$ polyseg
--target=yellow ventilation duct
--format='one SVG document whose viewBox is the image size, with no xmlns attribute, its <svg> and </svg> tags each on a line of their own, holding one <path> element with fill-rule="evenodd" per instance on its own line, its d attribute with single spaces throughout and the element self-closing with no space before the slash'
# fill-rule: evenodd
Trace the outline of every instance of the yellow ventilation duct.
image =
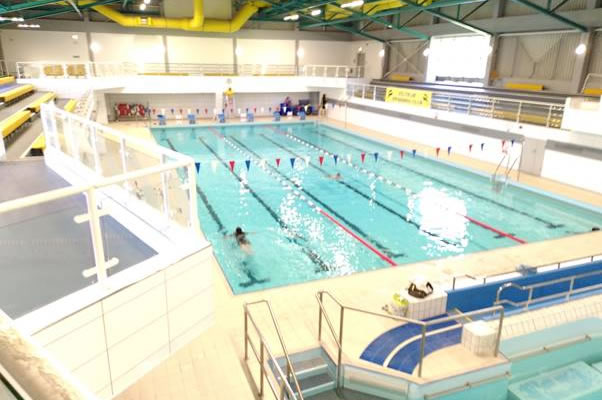
<svg viewBox="0 0 602 400">
<path fill-rule="evenodd" d="M 168 18 L 149 16 L 130 15 L 124 14 L 110 7 L 103 5 L 91 7 L 96 11 L 119 24 L 126 27 L 154 28 L 175 29 L 190 31 L 225 33 L 231 33 L 240 30 L 243 25 L 261 8 L 270 6 L 270 4 L 264 1 L 248 1 L 237 13 L 231 20 L 205 19 L 203 11 L 203 0 L 193 0 L 194 4 L 194 12 L 192 18 Z M 91 4 L 93 0 L 83 2 L 79 4 Z"/>
</svg>

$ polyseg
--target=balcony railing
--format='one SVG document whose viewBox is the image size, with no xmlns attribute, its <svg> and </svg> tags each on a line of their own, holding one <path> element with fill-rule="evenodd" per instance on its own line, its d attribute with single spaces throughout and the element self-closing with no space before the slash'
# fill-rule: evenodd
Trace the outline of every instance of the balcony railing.
<svg viewBox="0 0 602 400">
<path fill-rule="evenodd" d="M 478 95 L 470 95 L 433 91 L 431 99 L 431 109 L 484 117 L 538 125 L 560 129 L 564 112 L 564 105 L 532 101 L 526 101 Z M 383 86 L 356 84 L 348 84 L 347 93 L 348 97 L 384 102 L 386 94 L 387 87 Z"/>
<path fill-rule="evenodd" d="M 55 78 L 95 78 L 142 75 L 221 76 L 296 76 L 342 78 L 363 78 L 363 67 L 340 65 L 305 65 L 299 66 L 291 64 L 218 64 L 183 63 L 166 63 L 90 62 L 37 61 L 35 62 L 15 62 L 17 78 L 24 79 Z"/>
</svg>

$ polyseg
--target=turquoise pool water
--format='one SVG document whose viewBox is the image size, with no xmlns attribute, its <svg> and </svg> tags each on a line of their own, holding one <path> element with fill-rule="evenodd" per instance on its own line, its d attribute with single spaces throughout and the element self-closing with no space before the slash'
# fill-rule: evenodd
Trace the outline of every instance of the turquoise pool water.
<svg viewBox="0 0 602 400">
<path fill-rule="evenodd" d="M 500 193 L 494 192 L 489 178 L 421 156 L 412 157 L 411 149 L 406 149 L 402 158 L 399 149 L 369 140 L 326 125 L 311 122 L 228 126 L 187 126 L 151 129 L 160 144 L 193 157 L 201 165 L 197 180 L 199 216 L 203 231 L 214 247 L 214 251 L 234 293 L 240 293 L 437 258 L 515 245 L 591 231 L 592 226 L 602 226 L 602 215 L 594 211 L 521 188 L 508 186 Z M 231 235 L 237 225 L 247 232 L 252 248 L 249 253 L 242 250 Z M 333 179 L 338 172 L 341 179 Z"/>
</svg>

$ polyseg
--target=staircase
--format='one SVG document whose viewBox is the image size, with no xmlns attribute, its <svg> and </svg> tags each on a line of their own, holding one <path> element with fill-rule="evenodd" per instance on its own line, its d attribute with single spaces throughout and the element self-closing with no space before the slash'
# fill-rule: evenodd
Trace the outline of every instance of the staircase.
<svg viewBox="0 0 602 400">
<path fill-rule="evenodd" d="M 309 350 L 289 355 L 304 398 L 306 399 L 328 391 L 332 391 L 336 389 L 335 374 L 335 365 L 321 348 L 316 348 Z M 286 360 L 284 356 L 277 358 L 278 365 L 286 375 Z M 289 382 L 296 395 L 298 393 L 293 381 L 290 377 Z M 276 377 L 277 375 L 275 365 L 270 361 L 270 366 Z"/>
</svg>

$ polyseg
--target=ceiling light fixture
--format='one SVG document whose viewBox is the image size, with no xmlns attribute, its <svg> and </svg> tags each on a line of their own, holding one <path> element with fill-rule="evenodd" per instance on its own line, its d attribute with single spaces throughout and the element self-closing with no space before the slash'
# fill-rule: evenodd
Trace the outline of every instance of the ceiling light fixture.
<svg viewBox="0 0 602 400">
<path fill-rule="evenodd" d="M 297 14 L 291 14 L 293 15 L 288 15 L 284 17 L 284 21 L 297 21 L 299 19 L 299 15 Z"/>
<path fill-rule="evenodd" d="M 303 48 L 301 46 L 299 49 L 298 47 L 297 53 L 297 57 L 301 59 L 302 58 L 304 57 L 305 52 Z"/>
<path fill-rule="evenodd" d="M 74 34 L 70 37 L 74 40 L 78 40 L 79 38 L 80 37 L 76 34 Z"/>
<path fill-rule="evenodd" d="M 311 10 L 311 12 L 312 17 L 313 16 L 317 16 L 321 14 L 322 12 L 322 10 L 320 9 L 315 9 Z"/>
<path fill-rule="evenodd" d="M 147 7 L 145 3 L 141 3 L 139 6 L 139 9 L 142 11 L 146 10 L 146 6 Z"/>
<path fill-rule="evenodd" d="M 21 28 L 40 28 L 40 25 L 38 24 L 18 24 L 18 27 Z"/>
<path fill-rule="evenodd" d="M 385 49 L 381 49 L 378 54 L 380 58 L 383 58 L 385 55 Z"/>
<path fill-rule="evenodd" d="M 19 22 L 23 22 L 24 20 L 24 18 L 20 17 L 0 17 L 0 21 L 4 21 Z"/>
<path fill-rule="evenodd" d="M 356 0 L 346 3 L 343 4 L 339 7 L 344 8 L 352 8 L 361 6 L 365 3 L 364 2 L 363 0 Z"/>
<path fill-rule="evenodd" d="M 144 4 L 148 4 L 147 5 L 151 3 L 151 0 L 144 0 Z"/>
<path fill-rule="evenodd" d="M 426 57 L 428 57 L 430 53 L 430 48 L 427 48 L 423 51 L 423 55 Z"/>
<path fill-rule="evenodd" d="M 587 47 L 585 44 L 581 43 L 576 47 L 575 52 L 577 55 L 581 55 L 585 53 L 587 49 Z"/>
<path fill-rule="evenodd" d="M 90 50 L 94 53 L 98 53 L 101 49 L 101 45 L 97 42 L 92 42 L 90 45 Z"/>
</svg>

